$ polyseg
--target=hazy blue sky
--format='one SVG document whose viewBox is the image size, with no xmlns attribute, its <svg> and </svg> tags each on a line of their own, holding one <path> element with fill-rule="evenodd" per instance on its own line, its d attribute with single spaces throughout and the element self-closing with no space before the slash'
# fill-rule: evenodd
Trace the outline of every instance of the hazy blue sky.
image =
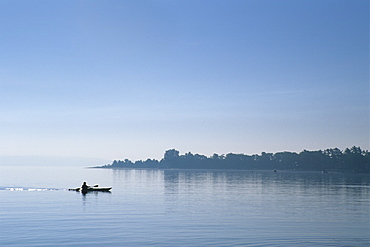
<svg viewBox="0 0 370 247">
<path fill-rule="evenodd" d="M 132 160 L 162 157 L 165 150 L 176 147 L 182 154 L 188 151 L 208 155 L 232 152 L 249 154 L 265 152 L 314 150 L 336 147 L 342 149 L 356 145 L 369 150 L 369 0 L 205 0 L 100 1 L 0 0 L 0 155 L 35 155 L 96 157 L 110 160 L 128 158 Z"/>
</svg>

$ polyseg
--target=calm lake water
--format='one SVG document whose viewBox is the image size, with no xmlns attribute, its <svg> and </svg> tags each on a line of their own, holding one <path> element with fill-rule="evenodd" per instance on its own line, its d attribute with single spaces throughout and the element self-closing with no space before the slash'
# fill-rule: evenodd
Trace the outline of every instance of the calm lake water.
<svg viewBox="0 0 370 247">
<path fill-rule="evenodd" d="M 0 166 L 0 246 L 175 246 L 370 246 L 370 176 L 357 174 L 304 172 L 266 171 L 151 170 L 131 170 L 89 169 L 78 167 L 23 167 Z M 113 187 L 111 193 L 98 192 L 84 195 L 66 189 L 80 186 L 83 181 L 93 184 Z"/>
</svg>

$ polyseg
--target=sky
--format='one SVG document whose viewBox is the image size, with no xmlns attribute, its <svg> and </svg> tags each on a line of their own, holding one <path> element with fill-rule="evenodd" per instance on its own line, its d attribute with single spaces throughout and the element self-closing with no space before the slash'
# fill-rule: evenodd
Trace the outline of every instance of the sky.
<svg viewBox="0 0 370 247">
<path fill-rule="evenodd" d="M 129 1 L 77 0 L 52 1 L 47 0 L 0 0 L 0 156 L 83 157 L 110 160 L 126 159 L 135 160 L 151 158 L 162 159 L 165 150 L 175 148 L 182 153 L 191 152 L 205 155 L 235 153 L 254 154 L 264 152 L 315 150 L 338 147 L 342 150 L 355 145 L 369 150 L 369 0 L 176 0 Z"/>
</svg>

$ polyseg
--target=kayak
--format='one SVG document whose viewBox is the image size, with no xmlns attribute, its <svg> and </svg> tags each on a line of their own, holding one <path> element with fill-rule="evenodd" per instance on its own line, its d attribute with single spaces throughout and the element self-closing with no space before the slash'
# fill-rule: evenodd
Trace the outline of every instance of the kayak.
<svg viewBox="0 0 370 247">
<path fill-rule="evenodd" d="M 87 192 L 99 191 L 104 192 L 108 192 L 113 188 L 111 187 L 88 187 L 87 190 Z M 76 192 L 82 191 L 82 188 L 78 187 L 80 188 L 70 189 L 68 190 L 70 191 L 78 191 Z"/>
</svg>

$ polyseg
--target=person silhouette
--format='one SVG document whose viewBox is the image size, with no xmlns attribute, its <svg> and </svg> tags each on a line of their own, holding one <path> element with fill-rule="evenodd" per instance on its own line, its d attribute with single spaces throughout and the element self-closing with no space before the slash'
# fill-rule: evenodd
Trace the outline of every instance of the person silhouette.
<svg viewBox="0 0 370 247">
<path fill-rule="evenodd" d="M 86 182 L 83 182 L 82 186 L 81 187 L 81 192 L 85 194 L 88 192 L 88 184 L 87 186 Z"/>
</svg>

